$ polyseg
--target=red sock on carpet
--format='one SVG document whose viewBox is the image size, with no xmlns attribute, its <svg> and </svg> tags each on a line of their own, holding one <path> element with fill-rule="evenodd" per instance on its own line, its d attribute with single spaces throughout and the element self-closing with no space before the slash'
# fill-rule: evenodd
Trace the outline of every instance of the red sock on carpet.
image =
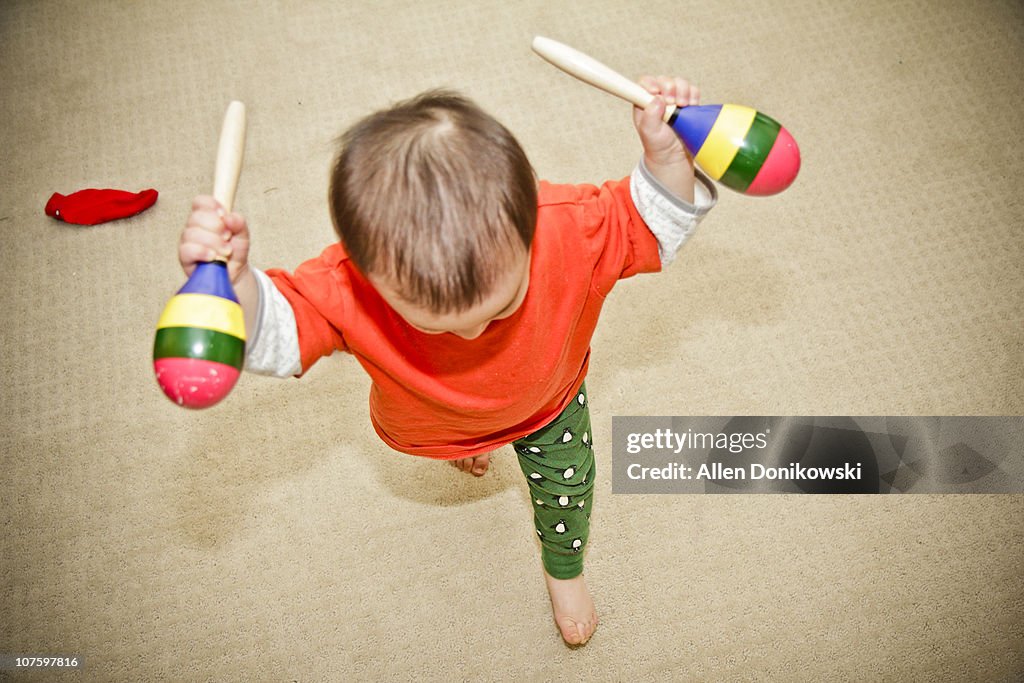
<svg viewBox="0 0 1024 683">
<path fill-rule="evenodd" d="M 55 192 L 45 206 L 45 213 L 64 222 L 82 225 L 93 225 L 135 215 L 147 209 L 156 202 L 159 193 L 153 188 L 134 193 L 122 190 L 108 189 L 84 189 L 66 196 Z"/>
</svg>

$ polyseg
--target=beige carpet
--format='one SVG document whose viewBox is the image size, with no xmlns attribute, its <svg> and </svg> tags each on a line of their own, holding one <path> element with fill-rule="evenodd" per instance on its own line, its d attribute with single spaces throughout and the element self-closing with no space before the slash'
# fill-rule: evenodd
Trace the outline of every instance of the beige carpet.
<svg viewBox="0 0 1024 683">
<path fill-rule="evenodd" d="M 59 680 L 529 680 L 1002 681 L 1024 674 L 1024 502 L 1020 495 L 849 497 L 611 495 L 609 443 L 612 415 L 854 415 L 1021 414 L 1024 410 L 1024 250 L 1020 139 L 1024 126 L 1024 8 L 1018 0 L 861 0 L 446 3 L 386 2 L 6 2 L 0 3 L 0 364 L 0 458 L 0 653 L 79 654 L 86 665 Z M 622 283 L 610 300 L 595 342 L 589 387 L 602 469 L 587 571 L 603 622 L 587 648 L 566 649 L 551 623 L 524 484 L 511 452 L 503 449 L 486 478 L 477 481 L 443 465 L 388 451 L 368 426 L 366 377 L 350 357 L 328 358 L 299 382 L 246 376 L 228 401 L 202 414 L 176 409 L 156 389 L 150 359 L 153 329 L 164 302 L 183 281 L 174 250 L 192 195 L 209 191 L 220 117 L 232 97 L 249 106 L 248 149 L 237 204 L 253 228 L 255 265 L 294 267 L 332 239 L 324 192 L 334 137 L 356 117 L 431 86 L 454 86 L 482 102 L 518 135 L 542 178 L 593 182 L 629 174 L 640 153 L 627 106 L 556 71 L 528 50 L 538 32 L 571 43 L 629 74 L 677 72 L 701 83 L 705 101 L 751 104 L 780 119 L 802 144 L 804 168 L 796 184 L 779 198 L 749 199 L 724 190 L 719 204 L 669 272 Z M 136 218 L 90 228 L 67 226 L 42 215 L 47 197 L 87 187 L 160 190 L 158 205 Z M 14 680 L 49 680 L 51 674 L 0 673 Z"/>
</svg>

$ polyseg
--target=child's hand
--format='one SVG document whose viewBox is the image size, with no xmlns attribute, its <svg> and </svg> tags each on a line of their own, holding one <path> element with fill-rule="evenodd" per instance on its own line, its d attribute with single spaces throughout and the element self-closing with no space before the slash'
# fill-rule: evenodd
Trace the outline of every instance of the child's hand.
<svg viewBox="0 0 1024 683">
<path fill-rule="evenodd" d="M 249 246 L 249 233 L 245 219 L 237 213 L 225 213 L 219 202 L 211 196 L 201 195 L 195 198 L 179 243 L 179 261 L 186 275 L 191 275 L 198 263 L 219 259 L 227 261 L 229 274 L 233 283 L 237 283 L 240 277 L 247 269 L 247 261 Z"/>
<path fill-rule="evenodd" d="M 688 154 L 679 137 L 663 120 L 667 104 L 675 105 L 680 107 L 699 104 L 699 89 L 682 78 L 658 77 L 644 76 L 639 81 L 648 91 L 656 96 L 645 110 L 634 106 L 634 122 L 642 142 L 647 160 L 659 164 L 674 163 L 686 158 Z"/>
<path fill-rule="evenodd" d="M 634 122 L 644 149 L 645 162 L 649 170 L 671 190 L 689 201 L 693 201 L 693 160 L 677 134 L 663 120 L 667 104 L 673 104 L 680 107 L 699 104 L 700 93 L 698 87 L 681 78 L 643 76 L 639 81 L 647 90 L 656 96 L 644 110 L 634 106 L 633 114 Z"/>
</svg>

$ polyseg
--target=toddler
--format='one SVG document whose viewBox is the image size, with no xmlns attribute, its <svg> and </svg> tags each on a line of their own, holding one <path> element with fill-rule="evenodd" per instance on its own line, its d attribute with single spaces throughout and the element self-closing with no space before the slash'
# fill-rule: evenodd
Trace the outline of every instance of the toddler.
<svg viewBox="0 0 1024 683">
<path fill-rule="evenodd" d="M 508 130 L 470 101 L 450 91 L 431 91 L 364 118 L 344 135 L 330 182 L 329 205 L 339 241 L 290 273 L 276 269 L 261 271 L 248 264 L 249 231 L 243 216 L 225 212 L 211 196 L 196 197 L 179 246 L 180 263 L 188 275 L 199 262 L 223 257 L 244 310 L 248 337 L 246 370 L 284 377 L 299 376 L 321 357 L 340 350 L 353 354 L 371 377 L 370 416 L 378 436 L 395 451 L 450 461 L 462 471 L 483 476 L 493 450 L 512 443 L 529 488 L 545 580 L 557 626 L 566 644 L 584 644 L 599 623 L 582 571 L 596 476 L 585 378 L 589 362 L 590 342 L 604 299 L 619 279 L 663 268 L 716 201 L 716 191 L 662 118 L 667 104 L 698 104 L 698 90 L 682 78 L 646 77 L 640 83 L 657 96 L 647 108 L 632 112 L 644 154 L 631 176 L 598 186 L 538 183 L 525 154 Z"/>
</svg>

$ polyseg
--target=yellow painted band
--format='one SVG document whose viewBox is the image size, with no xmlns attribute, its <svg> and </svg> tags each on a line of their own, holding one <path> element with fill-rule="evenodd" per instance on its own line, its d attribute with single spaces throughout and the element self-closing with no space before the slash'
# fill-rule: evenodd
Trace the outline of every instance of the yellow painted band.
<svg viewBox="0 0 1024 683">
<path fill-rule="evenodd" d="M 720 179 L 732 162 L 739 148 L 743 145 L 745 137 L 756 115 L 756 110 L 742 105 L 724 104 L 704 143 L 696 155 L 695 160 L 707 174 L 716 180 Z"/>
<path fill-rule="evenodd" d="M 165 308 L 158 322 L 157 329 L 172 327 L 196 327 L 214 330 L 238 337 L 244 341 L 246 338 L 243 311 L 238 303 L 217 296 L 205 294 L 185 293 L 172 297 Z"/>
</svg>

